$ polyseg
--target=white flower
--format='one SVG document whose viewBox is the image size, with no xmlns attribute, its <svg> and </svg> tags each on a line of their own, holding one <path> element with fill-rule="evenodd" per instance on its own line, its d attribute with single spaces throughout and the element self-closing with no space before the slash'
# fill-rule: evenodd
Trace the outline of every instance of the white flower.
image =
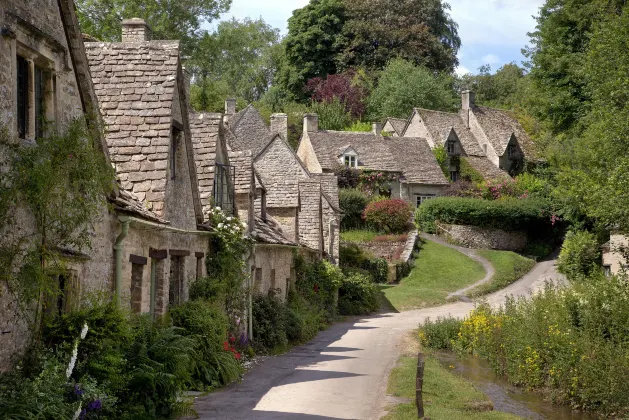
<svg viewBox="0 0 629 420">
<path fill-rule="evenodd" d="M 83 404 L 79 403 L 79 406 L 76 411 L 73 417 L 73 420 L 77 420 L 79 417 L 81 413 L 82 409 L 82 405 Z"/>
<path fill-rule="evenodd" d="M 221 208 L 217 206 L 214 208 L 214 210 L 219 211 L 221 211 Z"/>
<path fill-rule="evenodd" d="M 78 340 L 77 340 L 74 345 L 73 352 L 70 362 L 66 371 L 66 375 L 68 379 L 71 375 L 75 366 L 78 355 Z"/>
<path fill-rule="evenodd" d="M 89 328 L 88 327 L 87 323 L 84 323 L 84 325 L 82 329 L 80 337 L 82 338 L 80 339 L 85 339 L 86 336 Z"/>
<path fill-rule="evenodd" d="M 217 227 L 220 229 L 222 229 L 224 225 L 223 223 L 219 223 Z"/>
<path fill-rule="evenodd" d="M 233 219 L 230 215 L 228 218 L 227 216 L 227 219 L 225 220 L 230 221 Z"/>
</svg>

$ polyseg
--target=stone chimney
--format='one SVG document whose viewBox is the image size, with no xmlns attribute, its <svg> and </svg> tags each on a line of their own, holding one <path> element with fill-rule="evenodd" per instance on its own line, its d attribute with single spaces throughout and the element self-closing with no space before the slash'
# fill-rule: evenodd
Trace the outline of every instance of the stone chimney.
<svg viewBox="0 0 629 420">
<path fill-rule="evenodd" d="M 271 115 L 270 120 L 270 129 L 272 133 L 279 133 L 284 140 L 288 140 L 288 118 L 287 114 L 283 113 L 276 113 Z"/>
<path fill-rule="evenodd" d="M 470 90 L 466 90 L 461 92 L 462 103 L 461 108 L 463 112 L 463 118 L 466 125 L 466 128 L 470 129 L 470 116 L 471 108 L 475 102 L 475 93 Z"/>
<path fill-rule="evenodd" d="M 303 133 L 310 132 L 315 132 L 319 130 L 318 123 L 318 114 L 309 113 L 304 115 Z"/>
<path fill-rule="evenodd" d="M 225 100 L 225 115 L 228 116 L 234 115 L 236 112 L 236 99 L 234 98 L 229 98 Z"/>
<path fill-rule="evenodd" d="M 379 122 L 373 122 L 372 125 L 372 133 L 375 135 L 381 135 L 382 129 L 382 124 Z"/>
<path fill-rule="evenodd" d="M 131 19 L 126 19 L 122 21 L 122 42 L 136 42 L 151 41 L 151 30 L 147 23 L 143 19 L 139 18 L 133 18 Z"/>
</svg>

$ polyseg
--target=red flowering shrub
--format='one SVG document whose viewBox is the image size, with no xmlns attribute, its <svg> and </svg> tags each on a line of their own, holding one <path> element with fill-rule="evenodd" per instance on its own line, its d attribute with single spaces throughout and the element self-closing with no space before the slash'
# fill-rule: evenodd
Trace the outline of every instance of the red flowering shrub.
<svg viewBox="0 0 629 420">
<path fill-rule="evenodd" d="M 319 77 L 311 79 L 307 82 L 306 91 L 312 94 L 312 101 L 330 103 L 336 98 L 345 106 L 345 110 L 351 114 L 355 118 L 361 118 L 365 111 L 365 102 L 366 92 L 360 85 L 354 82 L 355 72 L 350 70 L 344 73 L 329 75 L 324 79 Z"/>
<path fill-rule="evenodd" d="M 394 199 L 390 200 L 383 200 L 370 203 L 366 208 L 363 216 L 368 225 L 379 231 L 389 233 L 402 233 L 406 231 L 412 216 L 412 211 L 408 203 L 400 199 Z"/>
</svg>

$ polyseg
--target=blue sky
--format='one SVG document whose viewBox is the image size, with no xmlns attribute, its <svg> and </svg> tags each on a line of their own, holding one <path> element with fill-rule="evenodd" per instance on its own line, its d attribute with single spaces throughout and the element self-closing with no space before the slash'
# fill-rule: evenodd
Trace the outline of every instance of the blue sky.
<svg viewBox="0 0 629 420">
<path fill-rule="evenodd" d="M 459 53 L 459 73 L 476 72 L 481 65 L 489 63 L 494 71 L 504 64 L 514 61 L 519 64 L 524 58 L 521 54 L 521 50 L 528 42 L 527 32 L 534 30 L 535 22 L 534 17 L 545 0 L 449 0 L 452 16 L 459 25 L 459 33 L 463 45 Z M 261 17 L 269 24 L 280 29 L 282 33 L 286 32 L 287 20 L 292 14 L 293 10 L 305 6 L 309 0 L 233 0 L 231 10 L 221 18 L 223 19 L 251 17 L 256 18 Z"/>
</svg>

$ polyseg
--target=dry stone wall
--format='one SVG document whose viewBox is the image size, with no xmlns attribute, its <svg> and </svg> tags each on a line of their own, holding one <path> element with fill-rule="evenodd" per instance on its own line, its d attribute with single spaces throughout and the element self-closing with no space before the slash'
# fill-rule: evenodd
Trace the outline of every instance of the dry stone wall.
<svg viewBox="0 0 629 420">
<path fill-rule="evenodd" d="M 460 245 L 471 248 L 484 248 L 515 251 L 517 252 L 523 250 L 527 243 L 527 236 L 526 232 L 520 231 L 509 232 L 498 229 L 482 228 L 474 226 L 443 224 L 438 224 L 438 234 Z"/>
</svg>

